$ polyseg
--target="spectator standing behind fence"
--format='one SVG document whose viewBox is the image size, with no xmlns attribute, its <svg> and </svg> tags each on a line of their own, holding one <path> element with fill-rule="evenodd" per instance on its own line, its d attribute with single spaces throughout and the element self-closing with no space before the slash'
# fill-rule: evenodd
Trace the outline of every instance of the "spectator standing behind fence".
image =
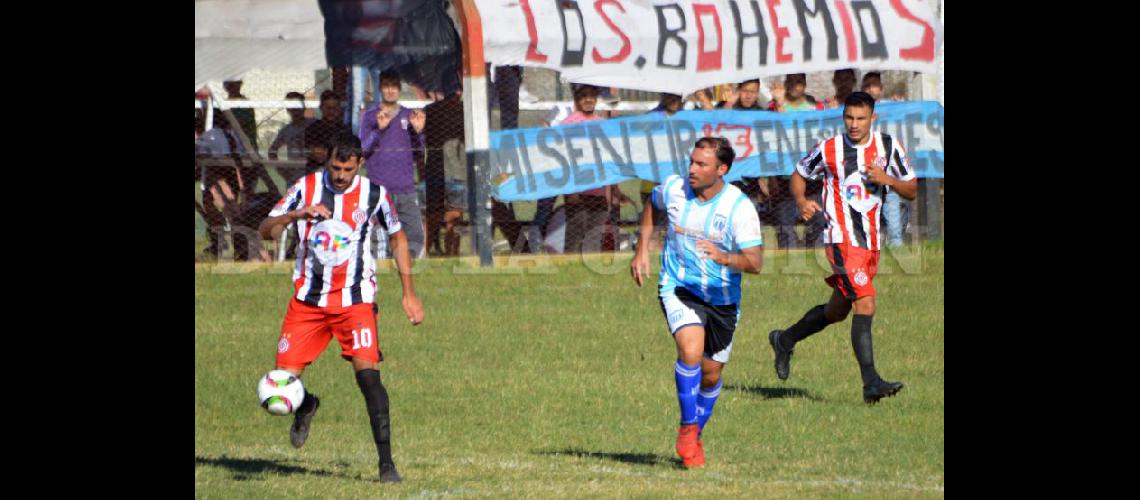
<svg viewBox="0 0 1140 500">
<path fill-rule="evenodd" d="M 662 114 L 666 117 L 671 117 L 682 109 L 684 102 L 681 96 L 675 94 L 661 93 L 659 104 L 647 114 L 654 114 L 658 113 Z M 665 217 L 664 212 L 659 211 L 654 213 L 653 223 L 654 227 L 654 231 L 649 242 L 650 246 L 649 251 L 656 250 L 658 247 L 655 243 L 659 235 L 664 231 Z M 640 182 L 640 197 L 643 209 L 650 201 L 653 189 L 658 183 L 642 179 Z"/>
<path fill-rule="evenodd" d="M 690 96 L 689 102 L 685 104 L 685 109 L 692 110 L 705 110 L 707 111 L 716 109 L 716 104 L 718 103 L 713 102 L 713 94 L 711 88 L 706 88 L 704 89 L 699 89 Z"/>
<path fill-rule="evenodd" d="M 877 102 L 882 99 L 882 92 L 883 90 L 881 76 L 880 72 L 868 72 L 863 77 L 861 85 L 861 90 L 869 94 Z"/>
<path fill-rule="evenodd" d="M 321 113 L 321 119 L 314 122 L 305 128 L 303 142 L 306 153 L 306 160 L 305 175 L 318 171 L 324 168 L 332 140 L 342 132 L 348 131 L 342 120 L 343 115 L 342 96 L 334 91 L 326 90 L 321 93 L 319 106 Z"/>
<path fill-rule="evenodd" d="M 768 109 L 770 99 L 762 105 L 760 103 L 762 84 L 759 79 L 752 79 L 739 83 L 735 89 L 730 89 L 726 99 L 716 104 L 716 109 L 729 109 L 743 111 L 764 111 Z M 761 206 L 765 215 L 770 211 L 766 209 L 771 205 L 770 182 L 768 176 L 758 178 L 746 178 L 731 183 L 747 195 L 750 201 L 763 200 Z"/>
<path fill-rule="evenodd" d="M 733 92 L 729 94 L 727 99 L 715 105 L 717 109 L 752 110 L 767 110 L 767 103 L 760 105 L 760 96 L 761 82 L 757 79 L 752 79 L 740 83 Z"/>
<path fill-rule="evenodd" d="M 204 132 L 204 111 L 200 108 L 195 108 L 195 171 L 194 175 L 197 185 L 203 192 L 203 200 L 208 202 L 205 197 L 204 187 L 202 173 L 202 166 L 198 160 L 197 156 L 198 148 L 198 142 L 201 136 Z M 202 203 L 195 200 L 195 210 L 202 218 L 204 222 L 207 221 L 207 215 Z M 198 258 L 196 255 L 195 259 L 197 262 Z"/>
<path fill-rule="evenodd" d="M 493 91 L 491 95 L 496 98 L 500 113 L 500 130 L 516 129 L 518 125 L 519 105 L 520 100 L 531 102 L 538 101 L 522 86 L 523 66 L 496 66 L 494 72 Z M 491 212 L 493 225 L 498 226 L 513 250 L 523 251 L 523 246 L 519 246 L 522 228 L 516 217 L 513 205 L 491 198 Z M 462 106 L 460 106 L 459 124 L 462 131 Z M 462 215 L 452 213 L 447 217 L 456 217 L 455 222 Z M 453 232 L 453 237 L 457 238 L 458 234 Z M 464 166 L 464 179 L 466 179 Z M 458 240 L 454 241 L 458 246 Z"/>
<path fill-rule="evenodd" d="M 221 236 L 227 223 L 235 238 L 235 259 L 244 260 L 249 258 L 248 248 L 251 243 L 260 260 L 268 260 L 268 253 L 260 248 L 259 241 L 245 217 L 256 207 L 254 189 L 259 178 L 265 182 L 268 192 L 276 196 L 280 193 L 263 167 L 249 157 L 225 115 L 220 109 L 213 109 L 213 128 L 201 134 L 197 142 L 195 156 L 200 169 L 204 190 L 203 216 L 207 224 L 207 236 L 210 243 L 204 252 L 217 258 L 227 244 Z"/>
<path fill-rule="evenodd" d="M 771 203 L 774 207 L 773 213 L 777 228 L 777 242 L 779 248 L 791 248 L 799 246 L 816 246 L 820 244 L 822 232 L 826 224 L 824 217 L 820 214 L 805 222 L 805 233 L 802 243 L 796 231 L 796 225 L 799 220 L 799 213 L 790 190 L 790 176 L 767 176 Z M 823 109 L 823 104 L 810 99 L 806 92 L 806 75 L 802 73 L 786 75 L 782 85 L 773 85 L 773 96 L 774 110 L 781 112 L 793 112 L 817 110 Z M 822 184 L 818 181 L 809 181 L 806 190 L 806 197 L 821 203 Z"/>
<path fill-rule="evenodd" d="M 902 102 L 908 100 L 907 93 L 907 86 L 903 83 L 895 83 L 892 87 L 889 93 L 887 100 L 894 102 Z"/>
<path fill-rule="evenodd" d="M 424 110 L 426 116 L 425 135 L 427 154 L 425 169 L 425 180 L 427 195 L 426 219 L 427 241 L 441 255 L 458 255 L 459 243 L 458 224 L 467 208 L 466 193 L 467 180 L 463 105 L 460 91 L 442 100 L 429 104 Z M 442 249 L 439 243 L 439 228 L 445 226 L 445 241 Z"/>
<path fill-rule="evenodd" d="M 609 185 L 564 196 L 567 220 L 564 253 L 579 252 L 590 250 L 601 250 L 609 214 L 609 207 L 616 196 L 617 186 Z M 574 87 L 574 99 L 575 111 L 560 124 L 565 125 L 606 119 L 601 113 L 596 112 L 599 88 L 588 84 L 581 84 Z M 592 238 L 595 232 L 599 237 L 596 241 Z"/>
<path fill-rule="evenodd" d="M 818 102 L 814 97 L 805 93 L 806 87 L 806 74 L 802 73 L 786 74 L 783 83 L 774 82 L 771 89 L 772 97 L 768 107 L 769 111 L 787 112 L 792 111 L 800 111 L 821 110 L 825 109 L 823 104 Z"/>
<path fill-rule="evenodd" d="M 535 214 L 528 232 L 528 245 L 534 253 L 540 252 L 547 246 L 544 242 L 548 236 L 547 231 L 547 226 L 553 214 L 557 196 L 537 199 Z M 564 122 L 577 109 L 573 101 L 569 106 L 557 104 L 546 113 L 543 119 L 546 126 L 555 126 Z"/>
<path fill-rule="evenodd" d="M 385 187 L 391 196 L 402 225 L 406 231 L 410 254 L 415 258 L 424 256 L 425 237 L 421 211 L 416 190 L 413 151 L 422 151 L 425 145 L 424 129 L 427 117 L 422 110 L 412 110 L 399 104 L 401 80 L 395 71 L 383 71 L 380 76 L 381 101 L 365 112 L 361 122 L 360 137 L 364 151 L 365 163 L 370 180 Z M 378 236 L 378 248 L 384 248 L 384 239 Z"/>
<path fill-rule="evenodd" d="M 301 104 L 301 108 L 287 108 L 291 121 L 279 130 L 268 151 L 268 159 L 274 161 L 278 160 L 278 150 L 284 145 L 286 149 L 286 159 L 290 161 L 301 161 L 305 160 L 304 132 L 307 127 L 317 120 L 304 118 L 305 110 L 304 95 L 294 91 L 286 94 L 285 100 L 294 100 Z M 296 167 L 277 168 L 285 180 L 285 185 L 291 185 L 304 174 L 304 169 Z"/>
<path fill-rule="evenodd" d="M 245 151 L 218 108 L 213 109 L 213 128 L 202 133 L 196 144 L 195 155 L 201 174 L 203 189 L 203 206 L 209 244 L 203 252 L 217 259 L 228 245 L 222 237 L 228 220 L 236 221 L 238 214 L 238 196 L 243 186 L 240 169 L 241 156 Z M 225 163 L 218 160 L 231 160 Z"/>
<path fill-rule="evenodd" d="M 854 92 L 857 80 L 853 69 L 843 69 L 834 71 L 832 83 L 835 89 L 835 93 L 833 97 L 827 99 L 824 105 L 826 109 L 835 109 L 841 107 L 849 95 Z"/>
<path fill-rule="evenodd" d="M 245 134 L 253 151 L 258 151 L 257 132 L 255 113 L 253 108 L 242 107 L 231 109 L 241 128 Z M 223 86 L 227 94 L 227 101 L 243 101 L 248 100 L 245 96 L 241 94 L 241 87 L 243 83 L 241 80 L 223 81 Z"/>
<path fill-rule="evenodd" d="M 549 126 L 557 125 L 564 122 L 577 108 L 576 103 L 572 102 L 569 104 L 557 104 L 548 111 L 544 116 L 544 122 Z M 616 107 L 620 102 L 620 94 L 617 89 L 612 87 L 605 91 L 610 107 Z M 595 114 L 603 118 L 608 118 L 612 116 L 612 111 L 608 110 L 600 110 L 596 109 L 596 103 L 597 99 L 595 99 Z M 602 88 L 594 86 L 600 97 L 602 94 Z M 571 84 L 572 91 L 579 88 L 579 84 Z"/>
</svg>

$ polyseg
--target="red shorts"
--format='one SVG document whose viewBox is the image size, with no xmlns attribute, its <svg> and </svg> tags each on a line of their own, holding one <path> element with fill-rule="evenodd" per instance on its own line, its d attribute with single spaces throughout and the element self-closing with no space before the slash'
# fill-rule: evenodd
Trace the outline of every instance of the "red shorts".
<svg viewBox="0 0 1140 500">
<path fill-rule="evenodd" d="M 342 358 L 349 360 L 355 357 L 374 362 L 382 361 L 376 333 L 376 318 L 373 304 L 365 303 L 355 304 L 346 308 L 323 308 L 307 304 L 294 298 L 290 302 L 283 323 L 277 351 L 276 364 L 278 368 L 303 369 L 320 355 L 334 335 L 340 344 Z"/>
<path fill-rule="evenodd" d="M 880 252 L 852 246 L 846 243 L 826 245 L 825 252 L 832 267 L 834 274 L 825 279 L 827 283 L 838 290 L 848 301 L 875 295 L 873 284 L 873 279 L 876 275 Z"/>
</svg>

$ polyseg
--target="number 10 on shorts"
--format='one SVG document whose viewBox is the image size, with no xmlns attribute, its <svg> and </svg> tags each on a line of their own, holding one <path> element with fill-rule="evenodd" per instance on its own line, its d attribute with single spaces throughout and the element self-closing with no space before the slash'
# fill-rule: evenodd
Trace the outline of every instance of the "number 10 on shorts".
<svg viewBox="0 0 1140 500">
<path fill-rule="evenodd" d="M 362 347 L 367 348 L 371 347 L 373 344 L 373 336 L 371 330 L 367 328 L 364 328 L 359 331 L 355 330 L 352 331 L 353 339 L 353 349 L 358 349 Z"/>
</svg>

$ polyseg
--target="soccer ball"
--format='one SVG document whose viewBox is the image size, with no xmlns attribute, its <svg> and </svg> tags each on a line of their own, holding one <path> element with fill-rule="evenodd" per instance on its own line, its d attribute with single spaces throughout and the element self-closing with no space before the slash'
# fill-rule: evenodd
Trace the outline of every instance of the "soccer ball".
<svg viewBox="0 0 1140 500">
<path fill-rule="evenodd" d="M 257 389 L 260 405 L 273 415 L 290 415 L 303 403 L 305 390 L 300 379 L 288 371 L 282 370 L 271 370 L 259 380 Z"/>
</svg>

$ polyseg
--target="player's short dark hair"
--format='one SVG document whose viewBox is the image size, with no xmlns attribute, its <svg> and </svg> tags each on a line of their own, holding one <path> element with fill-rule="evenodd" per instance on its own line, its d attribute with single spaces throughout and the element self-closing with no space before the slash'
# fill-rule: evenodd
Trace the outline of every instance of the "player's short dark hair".
<svg viewBox="0 0 1140 500">
<path fill-rule="evenodd" d="M 401 83 L 401 78 L 398 72 L 391 70 L 386 70 L 381 72 L 379 76 L 379 85 L 391 84 L 400 85 Z"/>
<path fill-rule="evenodd" d="M 362 158 L 362 147 L 360 139 L 356 135 L 349 132 L 340 132 L 328 142 L 331 151 L 328 157 L 330 161 L 333 157 L 339 162 L 344 162 L 348 161 L 354 156 L 358 158 Z"/>
<path fill-rule="evenodd" d="M 701 138 L 695 143 L 694 148 L 715 148 L 715 154 L 720 164 L 725 165 L 730 169 L 735 157 L 735 152 L 730 143 L 727 139 L 723 137 L 710 136 Z"/>
<path fill-rule="evenodd" d="M 874 98 L 869 94 L 862 91 L 856 91 L 848 95 L 844 102 L 845 109 L 848 107 L 868 107 L 873 113 L 875 104 Z"/>
</svg>

